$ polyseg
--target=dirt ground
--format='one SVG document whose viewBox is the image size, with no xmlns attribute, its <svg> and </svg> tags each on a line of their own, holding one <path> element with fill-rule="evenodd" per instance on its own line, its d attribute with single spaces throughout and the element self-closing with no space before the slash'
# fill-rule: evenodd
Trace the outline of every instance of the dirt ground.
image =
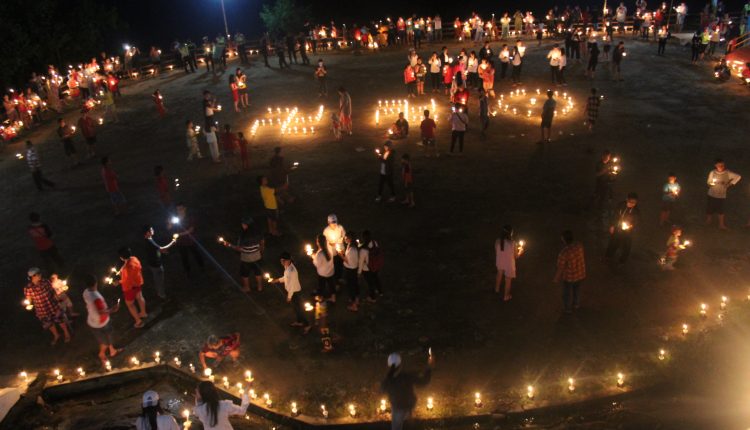
<svg viewBox="0 0 750 430">
<path fill-rule="evenodd" d="M 487 139 L 479 138 L 476 98 L 472 103 L 464 157 L 426 158 L 418 145 L 418 124 L 411 123 L 413 135 L 395 144 L 397 154 L 411 153 L 414 170 L 417 208 L 375 202 L 379 166 L 372 150 L 384 141 L 387 122 L 374 126 L 376 100 L 403 98 L 402 73 L 407 51 L 400 49 L 355 56 L 350 53 L 321 53 L 329 68 L 329 97 L 318 100 L 311 67 L 295 66 L 290 70 L 266 69 L 257 56 L 247 68 L 252 106 L 249 111 L 233 114 L 226 75 L 173 73 L 125 87 L 118 108 L 121 121 L 100 127 L 98 153 L 110 155 L 132 212 L 114 218 L 100 178 L 98 161 L 88 159 L 81 167 L 69 168 L 51 122 L 30 134 L 40 150 L 45 173 L 60 186 L 55 191 L 36 192 L 25 163 L 14 158 L 21 142 L 3 148 L 0 163 L 1 218 L 7 236 L 0 244 L 2 290 L 0 331 L 5 341 L 0 363 L 8 372 L 57 367 L 96 367 L 95 344 L 81 317 L 75 322 L 73 342 L 52 347 L 31 313 L 20 308 L 26 268 L 40 263 L 25 229 L 29 211 L 38 211 L 53 230 L 70 272 L 102 275 L 117 262 L 117 248 L 127 244 L 142 256 L 141 225 L 153 222 L 159 240 L 168 240 L 164 226 L 169 215 L 158 203 L 151 171 L 159 163 L 182 184 L 174 199 L 185 202 L 198 218 L 197 236 L 212 258 L 205 271 L 184 276 L 177 254 L 166 257 L 168 303 L 156 300 L 149 273 L 144 273 L 151 316 L 146 329 L 136 330 L 124 309 L 114 319 L 125 355 L 151 356 L 154 350 L 197 364 L 197 351 L 208 335 L 239 331 L 243 339 L 241 366 L 226 365 L 214 372 L 237 380 L 245 368 L 253 369 L 259 388 L 270 391 L 280 405 L 294 400 L 303 405 L 324 403 L 339 416 L 354 401 L 365 416 L 373 415 L 388 352 L 402 351 L 408 368 L 419 369 L 430 346 L 438 362 L 432 383 L 419 395 L 435 397 L 436 415 L 471 414 L 473 393 L 480 390 L 488 410 L 510 410 L 614 393 L 614 374 L 626 372 L 630 388 L 670 379 L 673 345 L 683 321 L 696 328 L 715 323 L 715 312 L 703 323 L 697 317 L 701 301 L 717 309 L 722 294 L 737 302 L 747 295 L 748 189 L 744 181 L 730 191 L 727 202 L 729 233 L 703 224 L 707 175 L 716 156 L 727 160 L 728 168 L 742 175 L 747 170 L 748 89 L 733 83 L 715 84 L 708 64 L 693 66 L 685 49 L 670 44 L 665 57 L 656 57 L 656 45 L 626 40 L 628 54 L 623 64 L 624 82 L 612 82 L 605 59 L 593 83 L 583 77 L 584 65 L 570 61 L 565 89 L 578 102 L 573 112 L 554 121 L 552 143 L 538 146 L 538 121 L 502 114 L 492 118 Z M 233 237 L 239 230 L 239 219 L 249 214 L 264 222 L 255 176 L 267 172 L 268 161 L 276 145 L 281 145 L 288 160 L 301 163 L 290 179 L 297 202 L 283 210 L 283 238 L 267 238 L 265 270 L 279 276 L 278 253 L 287 249 L 296 258 L 305 294 L 315 288 L 315 272 L 302 248 L 324 229 L 327 214 L 336 213 L 347 230 L 371 229 L 385 250 L 384 298 L 351 314 L 342 300 L 331 309 L 331 327 L 336 340 L 334 353 L 322 355 L 316 334 L 303 335 L 288 326 L 294 316 L 276 286 L 245 296 L 237 290 L 238 258 L 215 242 L 216 236 Z M 183 129 L 186 118 L 202 123 L 200 96 L 205 88 L 216 93 L 224 106 L 217 119 L 248 135 L 253 119 L 262 118 L 268 106 L 296 106 L 311 116 L 322 103 L 327 111 L 314 137 L 280 136 L 277 131 L 261 130 L 251 143 L 251 171 L 237 174 L 206 159 L 187 163 Z M 639 192 L 642 220 L 629 263 L 614 268 L 602 263 L 606 234 L 590 209 L 597 155 L 606 148 L 621 156 L 623 169 L 614 187 L 617 202 L 629 191 Z M 586 247 L 588 277 L 582 289 L 582 309 L 573 316 L 563 316 L 559 285 L 552 284 L 561 230 L 572 229 Z M 696 245 L 683 254 L 675 272 L 662 272 L 656 262 L 670 233 L 657 225 L 661 188 L 669 171 L 675 171 L 684 190 L 673 218 Z M 527 253 L 519 259 L 513 301 L 505 305 L 494 291 L 493 244 L 503 224 L 512 224 L 518 237 L 527 241 Z M 355 134 L 338 143 L 332 139 L 328 118 L 338 105 L 335 89 L 341 84 L 352 92 Z M 529 46 L 523 73 L 525 89 L 548 88 L 547 42 L 540 48 Z M 583 124 L 583 104 L 592 84 L 605 96 L 596 130 L 590 134 Z M 444 153 L 449 141 L 446 97 L 434 95 L 439 110 L 438 143 Z M 149 95 L 159 87 L 169 114 L 160 121 Z M 521 400 L 528 384 L 535 384 L 539 393 L 533 405 Z M 84 312 L 80 285 L 73 283 L 71 294 L 79 311 Z M 572 398 L 566 391 L 567 377 L 576 377 L 578 388 Z M 103 292 L 110 302 L 121 296 L 116 288 L 106 287 Z M 508 94 L 511 82 L 498 80 L 495 91 Z M 656 359 L 659 347 L 669 349 L 667 364 Z M 427 45 L 419 52 L 425 56 L 440 47 Z M 430 93 L 417 104 L 429 104 Z M 454 54 L 460 45 L 448 44 Z"/>
</svg>

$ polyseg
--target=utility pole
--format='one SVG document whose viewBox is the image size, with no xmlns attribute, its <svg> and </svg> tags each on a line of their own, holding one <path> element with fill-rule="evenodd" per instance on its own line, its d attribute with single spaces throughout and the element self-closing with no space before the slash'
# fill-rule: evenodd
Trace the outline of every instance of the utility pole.
<svg viewBox="0 0 750 430">
<path fill-rule="evenodd" d="M 224 4 L 224 0 L 220 0 L 224 23 L 225 29 L 225 34 L 228 38 L 230 37 L 228 29 L 227 21 Z"/>
</svg>

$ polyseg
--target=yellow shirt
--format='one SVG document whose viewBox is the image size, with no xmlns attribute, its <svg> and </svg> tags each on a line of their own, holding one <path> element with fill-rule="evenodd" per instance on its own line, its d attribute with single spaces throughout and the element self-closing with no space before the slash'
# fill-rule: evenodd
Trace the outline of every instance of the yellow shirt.
<svg viewBox="0 0 750 430">
<path fill-rule="evenodd" d="M 260 186 L 260 192 L 266 209 L 274 210 L 278 209 L 277 201 L 275 195 L 275 189 L 267 186 Z"/>
</svg>

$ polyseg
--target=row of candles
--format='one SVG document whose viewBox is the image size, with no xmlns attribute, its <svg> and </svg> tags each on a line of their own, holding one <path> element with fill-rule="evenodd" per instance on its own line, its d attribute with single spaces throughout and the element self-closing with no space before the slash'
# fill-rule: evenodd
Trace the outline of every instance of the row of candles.
<svg viewBox="0 0 750 430">
<path fill-rule="evenodd" d="M 232 384 L 227 376 L 221 377 L 221 386 L 227 391 L 234 390 L 241 396 L 246 393 L 251 400 L 256 401 L 268 408 L 274 407 L 274 402 L 270 394 L 266 392 L 260 397 L 254 388 L 250 388 L 255 379 L 251 370 L 245 370 L 243 381 Z M 526 388 L 524 397 L 529 401 L 535 400 L 540 394 L 536 386 L 529 384 Z M 620 371 L 612 377 L 615 387 L 623 389 L 626 384 L 626 374 Z M 723 320 L 723 314 L 728 308 L 729 298 L 721 295 L 719 305 L 719 321 Z M 578 386 L 575 378 L 571 376 L 565 382 L 565 389 L 571 394 L 577 392 Z M 485 407 L 481 392 L 474 392 L 472 398 L 472 404 L 477 408 Z M 435 396 L 427 396 L 424 406 L 427 412 L 433 412 L 436 407 Z M 346 410 L 348 416 L 355 419 L 359 414 L 356 403 L 348 403 Z M 387 400 L 383 398 L 376 404 L 376 409 L 379 414 L 384 414 L 388 412 Z M 299 416 L 302 410 L 296 401 L 290 401 L 289 410 L 292 416 Z M 57 382 L 61 383 L 65 381 L 64 373 L 57 367 L 51 372 Z M 212 382 L 216 382 L 217 377 L 210 368 L 206 368 L 203 373 L 203 377 Z M 707 319 L 709 306 L 705 303 L 701 303 L 699 307 L 699 316 L 703 319 Z M 657 356 L 658 361 L 663 361 L 667 359 L 670 353 L 664 348 L 659 348 Z M 330 413 L 325 404 L 320 404 L 320 413 L 323 418 L 328 419 Z M 680 325 L 680 331 L 684 337 L 690 333 L 690 327 L 686 322 Z M 129 361 L 130 365 L 137 368 L 144 364 L 134 355 Z M 79 379 L 85 378 L 87 374 L 83 367 L 78 367 L 75 372 Z M 161 352 L 157 351 L 153 355 L 153 363 L 162 364 Z M 190 426 L 190 413 L 187 409 L 183 411 L 186 427 Z M 29 374 L 25 371 L 19 372 L 19 378 L 25 382 L 29 381 Z M 179 357 L 174 357 L 170 363 L 179 368 L 183 365 Z M 312 245 L 306 245 L 305 249 L 308 255 L 312 254 Z M 197 373 L 194 365 L 189 362 L 189 369 L 191 373 Z M 112 370 L 111 363 L 107 361 L 104 366 L 108 372 Z M 518 242 L 520 250 L 526 244 L 522 241 Z M 265 274 L 266 279 L 270 280 L 270 274 Z M 750 302 L 750 292 L 746 298 Z M 306 309 L 310 303 L 305 303 Z"/>
<path fill-rule="evenodd" d="M 380 125 L 380 119 L 381 115 L 398 114 L 404 113 L 405 119 L 412 122 L 417 123 L 422 119 L 422 115 L 424 111 L 429 109 L 431 113 L 431 117 L 436 123 L 438 122 L 437 107 L 435 100 L 431 99 L 429 105 L 410 106 L 409 99 L 397 100 L 393 99 L 391 100 L 379 100 L 377 108 L 375 110 L 375 125 Z"/>
</svg>

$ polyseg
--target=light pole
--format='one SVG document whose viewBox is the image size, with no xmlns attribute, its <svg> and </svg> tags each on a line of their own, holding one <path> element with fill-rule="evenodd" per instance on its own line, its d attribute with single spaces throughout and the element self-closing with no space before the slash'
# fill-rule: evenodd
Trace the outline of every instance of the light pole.
<svg viewBox="0 0 750 430">
<path fill-rule="evenodd" d="M 223 17 L 225 29 L 225 33 L 227 37 L 229 37 L 229 33 L 228 28 L 226 16 L 224 4 L 224 0 L 220 0 Z"/>
</svg>

